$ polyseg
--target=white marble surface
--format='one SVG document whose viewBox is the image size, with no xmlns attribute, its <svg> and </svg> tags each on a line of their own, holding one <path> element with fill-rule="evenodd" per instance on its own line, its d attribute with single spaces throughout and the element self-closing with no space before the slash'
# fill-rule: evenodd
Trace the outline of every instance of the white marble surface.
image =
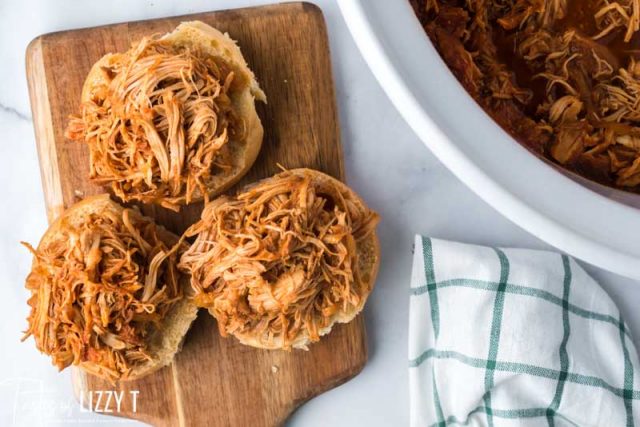
<svg viewBox="0 0 640 427">
<path fill-rule="evenodd" d="M 369 337 L 370 361 L 362 373 L 352 381 L 305 404 L 291 417 L 290 424 L 309 426 L 406 425 L 408 421 L 406 332 L 412 236 L 417 233 L 481 244 L 537 248 L 549 247 L 506 220 L 457 181 L 425 148 L 394 109 L 366 66 L 350 36 L 336 5 L 332 0 L 317 0 L 324 11 L 329 28 L 348 178 L 349 182 L 383 217 L 380 229 L 383 258 L 377 286 L 365 310 Z M 22 239 L 36 244 L 46 227 L 46 221 L 24 69 L 24 52 L 29 41 L 41 33 L 114 22 L 236 7 L 267 2 L 243 0 L 149 0 L 113 0 L 100 2 L 73 0 L 1 0 L 0 7 L 0 197 L 4 204 L 0 212 L 0 281 L 3 290 L 0 300 L 0 425 L 28 426 L 114 424 L 114 419 L 79 412 L 72 398 L 68 372 L 58 374 L 47 359 L 36 351 L 32 342 L 19 343 L 28 310 L 23 282 L 30 265 L 30 255 L 17 243 Z M 619 305 L 636 336 L 640 330 L 640 311 L 635 309 L 640 297 L 640 284 L 587 266 Z M 117 425 L 137 425 L 120 421 Z"/>
</svg>

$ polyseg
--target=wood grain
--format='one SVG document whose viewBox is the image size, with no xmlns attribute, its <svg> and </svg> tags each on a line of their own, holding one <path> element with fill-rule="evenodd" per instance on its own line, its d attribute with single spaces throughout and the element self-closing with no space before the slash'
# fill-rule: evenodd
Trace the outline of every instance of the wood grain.
<svg viewBox="0 0 640 427">
<path fill-rule="evenodd" d="M 278 163 L 288 168 L 303 167 L 316 168 L 343 180 L 344 174 L 327 35 L 322 12 L 315 6 L 302 2 L 261 7 L 215 12 L 54 33 L 39 37 L 32 42 L 27 51 L 27 72 L 45 196 L 50 221 L 80 198 L 105 191 L 88 180 L 88 151 L 84 145 L 66 140 L 63 135 L 68 116 L 77 111 L 82 84 L 92 64 L 106 53 L 125 50 L 142 36 L 170 31 L 181 21 L 198 19 L 225 31 L 237 40 L 269 99 L 268 104 L 257 107 L 265 129 L 264 145 L 256 164 L 239 186 L 278 172 Z M 135 414 L 130 399 L 125 395 L 122 411 L 117 415 L 132 418 L 158 426 L 264 426 L 281 424 L 301 403 L 355 376 L 364 367 L 367 357 L 364 323 L 361 315 L 349 324 L 337 326 L 331 334 L 305 352 L 263 351 L 240 345 L 233 339 L 220 339 L 214 319 L 202 310 L 176 359 L 172 365 L 142 380 L 114 386 L 78 371 L 73 372 L 76 394 L 86 403 L 94 390 L 140 391 Z M 180 233 L 198 218 L 202 205 L 192 205 L 178 214 L 156 207 L 142 206 L 143 211 L 176 233 Z"/>
</svg>

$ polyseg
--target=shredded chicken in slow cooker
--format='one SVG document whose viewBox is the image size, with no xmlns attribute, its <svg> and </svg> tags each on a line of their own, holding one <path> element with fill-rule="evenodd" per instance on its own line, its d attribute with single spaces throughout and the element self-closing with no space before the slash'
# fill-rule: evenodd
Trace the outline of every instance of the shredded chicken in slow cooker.
<svg viewBox="0 0 640 427">
<path fill-rule="evenodd" d="M 256 185 L 235 198 L 219 198 L 205 208 L 201 220 L 185 233 L 198 238 L 182 257 L 180 266 L 192 274 L 196 304 L 208 308 L 216 318 L 222 335 L 233 334 L 250 335 L 267 345 L 275 339 L 281 339 L 287 349 L 301 332 L 306 332 L 311 341 L 317 341 L 321 330 L 332 323 L 332 317 L 340 310 L 348 311 L 357 306 L 370 290 L 359 274 L 356 245 L 376 229 L 378 215 L 348 199 L 342 191 L 330 182 L 317 180 L 308 175 L 285 173 Z"/>
<path fill-rule="evenodd" d="M 468 91 L 496 121 L 529 149 L 558 163 L 566 168 L 601 183 L 636 192 L 640 191 L 640 13 L 640 0 L 410 0 L 418 16 L 445 61 Z"/>
<path fill-rule="evenodd" d="M 165 245 L 158 237 L 155 224 L 126 208 L 121 216 L 109 211 L 88 215 L 80 227 L 66 227 L 63 233 L 38 250 L 23 242 L 34 255 L 34 264 L 26 282 L 27 289 L 31 292 L 29 326 L 23 339 L 33 336 L 39 350 L 52 356 L 53 363 L 61 370 L 72 364 L 90 361 L 96 365 L 85 365 L 85 369 L 95 369 L 95 374 L 114 380 L 127 377 L 132 368 L 150 359 L 145 340 L 152 331 L 160 329 L 160 321 L 182 295 L 179 285 L 175 251 Z"/>
<path fill-rule="evenodd" d="M 195 51 L 166 42 L 156 37 L 143 39 L 124 54 L 115 54 L 103 68 L 100 82 L 95 82 L 90 101 L 81 105 L 81 115 L 71 117 L 66 136 L 74 140 L 86 142 L 90 149 L 91 178 L 100 183 L 110 184 L 115 194 L 124 201 L 138 200 L 148 204 L 158 201 L 167 208 L 178 210 L 180 204 L 189 203 L 197 192 L 206 198 L 208 182 L 216 175 L 222 175 L 229 172 L 231 165 L 228 143 L 231 136 L 240 141 L 245 130 L 243 122 L 234 112 L 229 93 L 234 82 L 234 73 L 222 62 Z"/>
</svg>

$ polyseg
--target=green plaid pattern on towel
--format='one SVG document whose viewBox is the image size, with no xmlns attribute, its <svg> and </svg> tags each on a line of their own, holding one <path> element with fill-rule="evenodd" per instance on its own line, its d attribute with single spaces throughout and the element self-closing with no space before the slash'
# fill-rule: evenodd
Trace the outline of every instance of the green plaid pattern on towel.
<svg viewBox="0 0 640 427">
<path fill-rule="evenodd" d="M 630 427 L 640 420 L 640 383 L 638 357 L 629 332 L 616 306 L 602 289 L 572 258 L 556 253 L 526 250 L 489 248 L 425 238 L 416 236 L 411 288 L 409 338 L 409 376 L 412 426 L 436 427 L 445 426 L 593 426 Z"/>
</svg>

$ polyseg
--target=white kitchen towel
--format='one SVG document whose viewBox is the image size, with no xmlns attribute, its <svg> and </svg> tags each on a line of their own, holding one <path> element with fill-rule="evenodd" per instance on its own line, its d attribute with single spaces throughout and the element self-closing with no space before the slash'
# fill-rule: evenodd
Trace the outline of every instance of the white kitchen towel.
<svg viewBox="0 0 640 427">
<path fill-rule="evenodd" d="M 502 249 L 467 245 L 416 236 L 411 286 L 409 339 L 409 371 L 412 426 L 582 426 L 606 427 L 633 426 L 640 421 L 640 383 L 638 357 L 629 332 L 616 306 L 598 284 L 570 257 L 556 253 L 515 249 Z"/>
</svg>

